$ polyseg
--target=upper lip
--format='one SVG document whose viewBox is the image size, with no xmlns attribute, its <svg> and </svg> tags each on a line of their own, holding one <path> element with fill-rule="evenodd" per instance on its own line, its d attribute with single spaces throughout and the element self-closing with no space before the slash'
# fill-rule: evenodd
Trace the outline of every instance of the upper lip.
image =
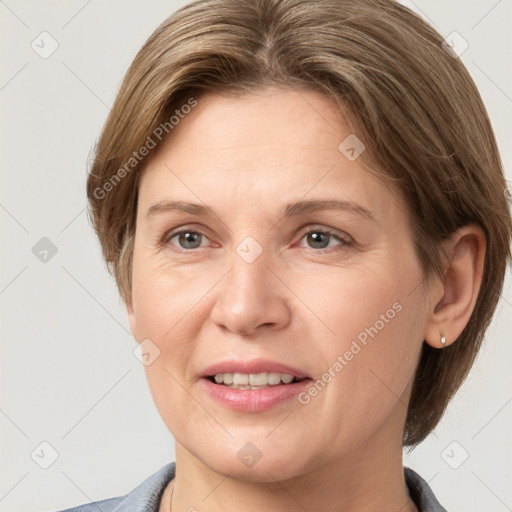
<svg viewBox="0 0 512 512">
<path fill-rule="evenodd" d="M 309 378 L 309 375 L 298 369 L 282 363 L 265 359 L 255 359 L 251 360 L 231 360 L 221 361 L 206 367 L 201 377 L 210 377 L 217 374 L 230 373 L 257 374 L 267 372 L 272 372 L 292 375 L 298 379 Z"/>
</svg>

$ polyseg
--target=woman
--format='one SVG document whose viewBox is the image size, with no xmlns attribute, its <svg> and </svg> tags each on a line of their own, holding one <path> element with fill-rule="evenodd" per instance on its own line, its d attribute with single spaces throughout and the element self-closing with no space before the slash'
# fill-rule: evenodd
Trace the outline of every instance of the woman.
<svg viewBox="0 0 512 512">
<path fill-rule="evenodd" d="M 445 510 L 420 475 L 402 465 L 402 447 L 416 447 L 434 428 L 471 367 L 499 299 L 510 251 L 512 227 L 501 163 L 487 114 L 469 73 L 439 34 L 408 9 L 390 0 L 199 0 L 177 11 L 156 30 L 137 55 L 124 80 L 99 141 L 87 184 L 91 218 L 129 314 L 131 331 L 141 350 L 150 389 L 158 410 L 176 441 L 176 462 L 168 464 L 127 495 L 67 510 L 229 511 L 234 509 L 281 511 Z"/>
</svg>

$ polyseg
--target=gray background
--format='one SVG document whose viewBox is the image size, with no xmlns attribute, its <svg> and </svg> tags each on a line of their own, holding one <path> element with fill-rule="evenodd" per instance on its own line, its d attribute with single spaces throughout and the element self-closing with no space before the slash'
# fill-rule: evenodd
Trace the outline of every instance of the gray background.
<svg viewBox="0 0 512 512">
<path fill-rule="evenodd" d="M 132 352 L 136 345 L 129 332 L 125 310 L 100 257 L 100 249 L 86 218 L 84 189 L 88 156 L 106 117 L 126 69 L 140 46 L 161 21 L 185 2 L 168 1 L 0 0 L 0 82 L 1 156 L 0 219 L 1 238 L 0 295 L 1 320 L 0 397 L 1 458 L 0 511 L 48 511 L 124 494 L 174 458 L 172 439 L 154 405 L 145 380 L 144 369 Z M 405 463 L 417 470 L 430 484 L 444 506 L 453 511 L 503 512 L 512 509 L 511 483 L 512 379 L 511 371 L 512 296 L 509 273 L 501 302 L 478 361 L 435 433 L 411 454 L 405 456 Z M 511 32 L 512 0 L 454 1 L 414 0 L 406 3 L 432 23 L 445 37 L 456 30 L 470 45 L 461 57 L 479 87 L 493 123 L 509 180 L 511 176 L 510 122 L 512 111 Z M 39 34 L 46 30 L 59 45 L 55 53 L 44 59 L 31 48 L 32 40 L 40 52 L 51 50 L 52 40 Z M 57 249 L 54 255 L 48 241 L 39 241 L 46 236 Z M 53 449 L 59 456 L 52 462 Z"/>
</svg>

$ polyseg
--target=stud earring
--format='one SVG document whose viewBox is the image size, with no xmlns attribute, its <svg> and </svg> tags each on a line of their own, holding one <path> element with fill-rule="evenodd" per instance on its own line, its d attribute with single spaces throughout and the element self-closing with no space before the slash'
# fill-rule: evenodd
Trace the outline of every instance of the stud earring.
<svg viewBox="0 0 512 512">
<path fill-rule="evenodd" d="M 446 339 L 444 335 L 441 335 L 441 345 L 444 347 L 446 344 Z"/>
</svg>

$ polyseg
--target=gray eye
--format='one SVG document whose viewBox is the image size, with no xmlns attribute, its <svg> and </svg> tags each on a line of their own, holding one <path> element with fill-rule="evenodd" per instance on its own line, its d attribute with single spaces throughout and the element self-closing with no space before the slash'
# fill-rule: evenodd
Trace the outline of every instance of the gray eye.
<svg viewBox="0 0 512 512">
<path fill-rule="evenodd" d="M 326 248 L 329 244 L 330 239 L 332 236 L 331 234 L 320 231 L 312 231 L 306 235 L 308 244 L 311 244 L 311 248 L 320 249 Z"/>
<path fill-rule="evenodd" d="M 181 247 L 185 249 L 193 249 L 201 246 L 201 237 L 204 236 L 200 233 L 192 231 L 183 231 L 176 234 L 172 238 L 178 237 L 178 242 Z"/>
</svg>

